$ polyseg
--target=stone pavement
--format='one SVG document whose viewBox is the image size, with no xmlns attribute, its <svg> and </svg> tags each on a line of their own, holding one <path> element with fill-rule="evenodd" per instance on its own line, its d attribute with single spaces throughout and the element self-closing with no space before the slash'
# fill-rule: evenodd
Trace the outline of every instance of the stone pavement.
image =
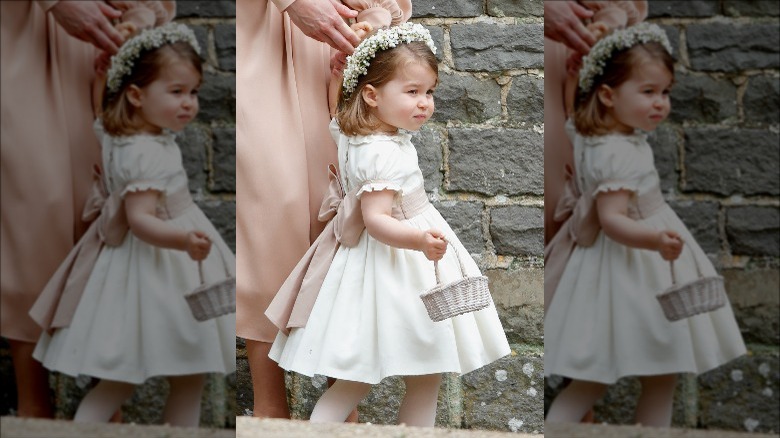
<svg viewBox="0 0 780 438">
<path fill-rule="evenodd" d="M 403 438 L 409 437 L 486 438 L 512 437 L 517 438 L 535 438 L 542 435 L 466 429 L 420 428 L 400 426 L 361 424 L 314 424 L 306 421 L 270 419 L 260 419 L 242 416 L 236 418 L 236 429 L 198 429 L 153 425 L 119 424 L 88 424 L 59 420 L 25 419 L 10 417 L 0 417 L 0 438 L 234 438 L 268 438 L 355 437 L 378 438 L 384 437 Z M 577 424 L 547 426 L 545 435 L 549 437 L 616 438 L 762 438 L 778 437 L 776 434 L 749 433 L 717 430 L 685 429 L 662 429 L 625 426 Z"/>
</svg>

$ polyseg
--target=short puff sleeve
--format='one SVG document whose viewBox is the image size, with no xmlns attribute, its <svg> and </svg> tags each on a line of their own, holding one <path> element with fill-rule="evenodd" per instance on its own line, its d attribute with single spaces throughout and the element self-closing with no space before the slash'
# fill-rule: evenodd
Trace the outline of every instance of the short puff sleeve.
<svg viewBox="0 0 780 438">
<path fill-rule="evenodd" d="M 167 185 L 176 172 L 171 172 L 171 167 L 168 163 L 169 159 L 165 154 L 163 145 L 151 138 L 140 137 L 135 141 L 127 144 L 114 146 L 112 168 L 115 181 L 121 188 L 120 196 L 124 198 L 127 193 L 153 190 L 165 194 Z"/>
<path fill-rule="evenodd" d="M 390 139 L 380 139 L 367 143 L 359 144 L 350 146 L 350 155 L 347 166 L 351 180 L 351 187 L 359 187 L 356 196 L 359 200 L 364 192 L 391 190 L 402 194 L 402 186 L 406 176 L 403 167 L 402 152 L 398 143 Z"/>
<path fill-rule="evenodd" d="M 628 141 L 614 139 L 611 141 L 594 145 L 585 145 L 592 150 L 586 152 L 587 156 L 586 163 L 590 161 L 587 172 L 594 183 L 592 194 L 594 198 L 599 194 L 613 191 L 626 190 L 637 193 L 645 171 L 641 166 L 641 157 L 635 145 Z"/>
</svg>

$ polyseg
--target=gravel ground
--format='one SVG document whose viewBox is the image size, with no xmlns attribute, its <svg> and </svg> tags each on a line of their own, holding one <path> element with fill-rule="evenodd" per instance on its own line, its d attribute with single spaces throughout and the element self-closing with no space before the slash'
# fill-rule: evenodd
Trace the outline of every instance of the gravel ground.
<svg viewBox="0 0 780 438">
<path fill-rule="evenodd" d="M 305 421 L 269 419 L 260 419 L 238 416 L 236 429 L 210 429 L 176 428 L 167 426 L 124 424 L 88 424 L 59 420 L 24 419 L 12 417 L 0 417 L 0 437 L 5 438 L 234 438 L 297 438 L 356 437 L 377 438 L 381 437 L 404 438 L 425 438 L 436 437 L 459 438 L 537 438 L 541 435 L 490 431 L 408 427 L 362 424 L 315 424 Z M 545 436 L 565 438 L 575 437 L 584 438 L 777 438 L 778 434 L 765 434 L 715 430 L 663 429 L 623 426 L 571 424 L 547 426 Z"/>
<path fill-rule="evenodd" d="M 233 429 L 212 429 L 178 428 L 167 426 L 152 425 L 75 423 L 71 421 L 2 417 L 0 421 L 0 437 L 5 438 L 157 438 L 233 438 L 237 435 Z"/>
<path fill-rule="evenodd" d="M 400 426 L 361 424 L 333 424 L 311 423 L 307 421 L 268 419 L 259 419 L 241 416 L 236 419 L 236 438 L 294 438 L 327 437 L 356 437 L 377 438 L 381 437 L 404 438 L 427 438 L 431 437 L 466 438 L 531 438 L 540 436 L 517 433 L 437 428 L 423 428 Z"/>
</svg>

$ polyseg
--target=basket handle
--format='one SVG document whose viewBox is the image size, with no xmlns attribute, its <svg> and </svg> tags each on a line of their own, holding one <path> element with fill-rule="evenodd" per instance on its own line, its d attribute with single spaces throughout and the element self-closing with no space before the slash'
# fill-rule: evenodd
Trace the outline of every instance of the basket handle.
<svg viewBox="0 0 780 438">
<path fill-rule="evenodd" d="M 465 267 L 459 255 L 457 248 L 445 238 L 443 236 L 442 240 L 444 240 L 455 252 L 457 260 L 458 260 L 462 278 L 466 277 L 465 271 Z M 436 285 L 441 284 L 439 268 L 438 267 L 438 261 L 434 261 L 434 266 L 436 281 Z"/>
<path fill-rule="evenodd" d="M 202 261 L 198 261 L 198 270 L 199 274 L 200 282 L 201 285 L 205 284 L 202 266 Z"/>
<path fill-rule="evenodd" d="M 670 270 L 671 274 L 672 284 L 673 285 L 677 284 L 675 272 L 674 267 L 674 260 L 669 260 Z M 695 256 L 693 258 L 694 262 L 697 272 L 697 276 L 702 279 L 702 275 L 700 266 L 698 261 Z M 681 242 L 685 245 L 685 241 L 681 238 L 680 237 Z"/>
</svg>

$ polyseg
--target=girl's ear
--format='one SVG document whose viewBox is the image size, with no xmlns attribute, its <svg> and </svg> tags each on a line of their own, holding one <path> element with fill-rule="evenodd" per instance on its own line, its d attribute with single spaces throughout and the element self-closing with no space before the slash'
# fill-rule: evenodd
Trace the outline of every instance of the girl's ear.
<svg viewBox="0 0 780 438">
<path fill-rule="evenodd" d="M 141 89 L 135 84 L 131 84 L 126 91 L 126 95 L 128 100 L 134 108 L 139 108 L 142 106 L 143 98 L 143 94 Z"/>
<path fill-rule="evenodd" d="M 378 106 L 377 99 L 377 90 L 373 85 L 367 84 L 361 91 L 361 96 L 366 104 L 370 107 L 375 108 Z"/>
<path fill-rule="evenodd" d="M 612 108 L 614 104 L 613 101 L 613 90 L 608 85 L 602 84 L 597 91 L 597 96 L 599 100 L 604 106 L 608 108 Z"/>
</svg>

